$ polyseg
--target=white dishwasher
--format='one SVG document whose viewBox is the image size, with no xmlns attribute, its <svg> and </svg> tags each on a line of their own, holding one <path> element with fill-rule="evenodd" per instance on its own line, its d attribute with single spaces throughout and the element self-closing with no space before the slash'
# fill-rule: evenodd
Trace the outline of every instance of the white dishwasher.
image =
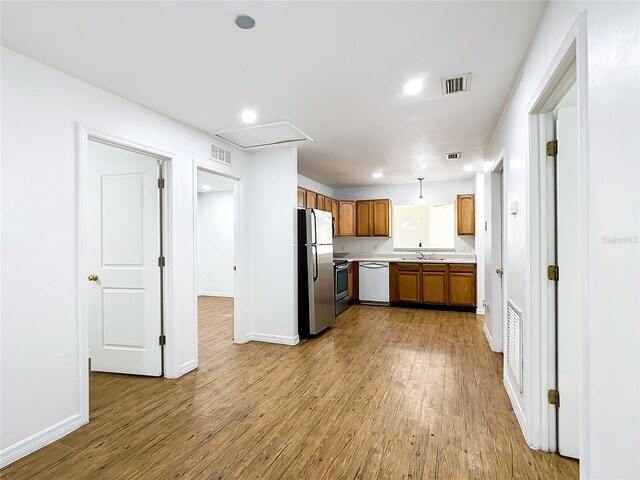
<svg viewBox="0 0 640 480">
<path fill-rule="evenodd" d="M 389 304 L 389 262 L 365 261 L 359 262 L 359 297 L 360 303 L 369 304 Z"/>
</svg>

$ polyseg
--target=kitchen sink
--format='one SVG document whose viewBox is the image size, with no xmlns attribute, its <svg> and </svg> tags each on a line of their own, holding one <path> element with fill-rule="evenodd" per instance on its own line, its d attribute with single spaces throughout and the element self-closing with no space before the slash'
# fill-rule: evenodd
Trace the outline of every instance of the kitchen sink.
<svg viewBox="0 0 640 480">
<path fill-rule="evenodd" d="M 446 260 L 442 257 L 426 257 L 413 256 L 409 257 L 401 257 L 400 260 L 405 261 L 442 261 Z"/>
</svg>

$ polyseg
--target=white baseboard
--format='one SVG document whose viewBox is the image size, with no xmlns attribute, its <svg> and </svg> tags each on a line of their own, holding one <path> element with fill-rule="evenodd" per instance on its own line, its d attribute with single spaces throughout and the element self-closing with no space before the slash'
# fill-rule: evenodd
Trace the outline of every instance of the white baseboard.
<svg viewBox="0 0 640 480">
<path fill-rule="evenodd" d="M 485 315 L 485 308 L 483 307 L 477 307 L 476 312 L 477 315 Z"/>
<path fill-rule="evenodd" d="M 232 292 L 228 292 L 208 291 L 199 291 L 197 296 L 203 296 L 222 297 L 234 298 L 234 293 Z"/>
<path fill-rule="evenodd" d="M 14 444 L 4 449 L 0 453 L 0 469 L 20 459 L 37 450 L 58 440 L 87 423 L 82 419 L 80 414 L 76 414 L 48 428 Z"/>
<path fill-rule="evenodd" d="M 492 336 L 490 332 L 486 323 L 484 323 L 483 326 L 483 330 L 484 332 L 490 347 L 493 351 L 493 343 Z"/>
<path fill-rule="evenodd" d="M 258 341 L 262 342 L 279 344 L 288 345 L 295 345 L 299 343 L 299 336 L 284 336 L 268 334 L 258 333 L 254 333 L 247 334 L 247 341 Z"/>
<path fill-rule="evenodd" d="M 529 438 L 527 438 L 526 417 L 525 419 L 524 413 L 520 404 L 518 400 L 518 397 L 507 375 L 503 374 L 503 382 L 517 419 L 524 436 L 525 440 L 529 447 L 531 447 L 531 443 Z"/>
</svg>

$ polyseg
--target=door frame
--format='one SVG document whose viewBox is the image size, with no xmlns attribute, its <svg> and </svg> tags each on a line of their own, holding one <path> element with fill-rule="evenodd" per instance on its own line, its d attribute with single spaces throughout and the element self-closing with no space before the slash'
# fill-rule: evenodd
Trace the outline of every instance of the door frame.
<svg viewBox="0 0 640 480">
<path fill-rule="evenodd" d="M 588 190 L 587 163 L 588 159 L 587 90 L 588 86 L 586 13 L 582 12 L 578 17 L 559 49 L 528 104 L 529 120 L 528 140 L 527 199 L 529 223 L 527 254 L 530 272 L 529 286 L 530 298 L 528 321 L 525 329 L 527 341 L 523 353 L 530 361 L 525 363 L 525 387 L 529 393 L 527 400 L 529 404 L 530 420 L 527 424 L 526 436 L 532 448 L 550 451 L 557 451 L 556 407 L 548 403 L 547 391 L 556 388 L 556 339 L 555 335 L 556 319 L 553 313 L 555 306 L 549 303 L 554 301 L 547 276 L 549 237 L 549 206 L 548 166 L 545 146 L 547 139 L 549 112 L 555 108 L 574 81 L 577 85 L 578 107 L 578 142 L 580 198 L 580 235 L 582 239 L 581 251 L 588 254 Z M 587 424 L 588 414 L 588 322 L 582 322 L 580 389 L 581 393 L 580 467 L 582 474 L 589 471 L 588 457 L 587 453 L 589 440 Z M 589 287 L 586 268 L 582 293 L 583 309 L 587 311 L 585 290 Z"/>
<path fill-rule="evenodd" d="M 193 281 L 193 306 L 196 319 L 194 326 L 194 332 L 196 367 L 199 363 L 199 352 L 198 348 L 199 328 L 197 271 L 196 267 L 198 247 L 197 243 L 198 237 L 198 199 L 197 178 L 198 170 L 228 178 L 235 181 L 233 192 L 234 198 L 234 265 L 236 269 L 234 280 L 234 328 L 233 339 L 234 343 L 240 344 L 248 342 L 249 327 L 246 320 L 248 318 L 246 302 L 244 298 L 245 289 L 250 279 L 247 271 L 243 267 L 249 263 L 244 259 L 245 253 L 242 246 L 245 241 L 244 218 L 245 214 L 243 200 L 244 180 L 232 174 L 220 171 L 218 166 L 211 161 L 201 161 L 194 158 L 192 167 L 193 195 L 193 246 L 194 250 Z"/>
<path fill-rule="evenodd" d="M 485 333 L 488 337 L 491 349 L 495 352 L 502 352 L 506 350 L 504 345 L 506 328 L 506 307 L 507 303 L 506 296 L 507 274 L 504 265 L 507 240 L 506 195 L 506 187 L 507 177 L 505 173 L 505 154 L 503 150 L 499 155 L 489 174 L 490 198 L 500 198 L 502 204 L 499 218 L 491 214 L 491 263 L 490 268 L 491 296 L 489 308 L 491 309 L 491 303 L 495 305 L 494 301 L 500 290 L 500 314 L 497 319 L 491 310 L 491 333 L 486 328 Z M 504 272 L 501 279 L 495 277 L 496 268 L 503 268 Z M 498 262 L 495 253 L 500 255 L 500 262 Z M 498 242 L 500 248 L 494 248 Z M 501 183 L 497 183 L 501 177 Z"/>
<path fill-rule="evenodd" d="M 92 140 L 126 149 L 164 161 L 163 176 L 165 180 L 165 188 L 161 190 L 163 209 L 162 238 L 166 263 L 163 274 L 162 303 L 163 312 L 161 326 L 167 339 L 173 338 L 174 326 L 172 314 L 172 283 L 173 279 L 172 224 L 172 160 L 177 156 L 172 153 L 86 127 L 76 122 L 76 160 L 75 164 L 76 216 L 76 280 L 75 285 L 76 299 L 76 314 L 77 338 L 79 347 L 77 354 L 80 416 L 83 423 L 89 423 L 89 321 L 84 310 L 84 299 L 83 289 L 87 272 L 86 207 L 85 199 L 88 164 L 88 142 Z M 172 341 L 168 341 L 163 350 L 163 369 L 165 378 L 170 378 L 167 372 L 175 362 L 176 351 Z"/>
</svg>

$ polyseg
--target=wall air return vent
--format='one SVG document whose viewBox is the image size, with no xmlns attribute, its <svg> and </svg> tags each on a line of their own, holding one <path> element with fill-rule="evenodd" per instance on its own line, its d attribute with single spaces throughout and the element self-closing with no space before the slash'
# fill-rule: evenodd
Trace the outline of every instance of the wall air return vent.
<svg viewBox="0 0 640 480">
<path fill-rule="evenodd" d="M 231 152 L 215 145 L 211 144 L 211 148 L 210 159 L 226 165 L 231 166 L 232 162 L 232 156 Z"/>
<path fill-rule="evenodd" d="M 510 299 L 507 306 L 507 361 L 509 368 L 516 383 L 515 386 L 521 394 L 522 392 L 523 358 L 522 357 L 522 311 L 517 308 Z"/>
<path fill-rule="evenodd" d="M 461 158 L 462 155 L 461 152 L 453 152 L 449 153 L 446 153 L 446 159 L 449 160 L 453 160 Z"/>
<path fill-rule="evenodd" d="M 443 95 L 447 95 L 455 93 L 464 92 L 469 90 L 471 83 L 471 73 L 465 74 L 450 78 L 442 78 L 442 87 Z"/>
<path fill-rule="evenodd" d="M 241 148 L 248 149 L 267 146 L 309 141 L 313 141 L 310 137 L 289 122 L 284 121 L 276 123 L 246 127 L 235 129 L 216 132 L 212 135 L 216 137 L 231 143 Z"/>
</svg>

